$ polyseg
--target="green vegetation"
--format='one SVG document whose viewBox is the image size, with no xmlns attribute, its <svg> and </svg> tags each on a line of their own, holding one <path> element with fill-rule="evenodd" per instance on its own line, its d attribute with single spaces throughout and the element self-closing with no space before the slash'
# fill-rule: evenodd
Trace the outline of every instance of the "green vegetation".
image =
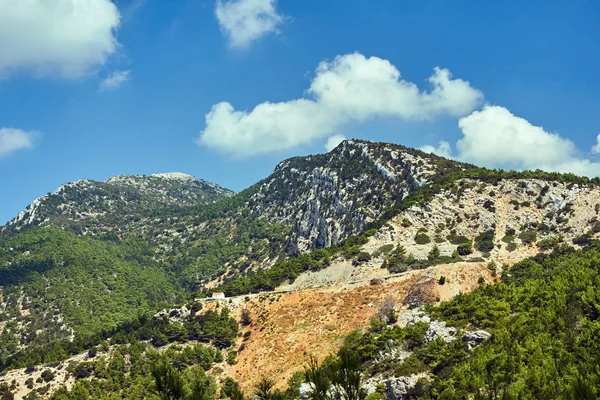
<svg viewBox="0 0 600 400">
<path fill-rule="evenodd" d="M 520 233 L 518 237 L 520 238 L 523 243 L 530 245 L 536 242 L 537 238 L 537 232 L 532 230 L 527 230 L 529 231 L 524 231 Z"/>
<path fill-rule="evenodd" d="M 499 398 L 584 398 L 574 395 L 583 387 L 595 398 L 600 380 L 600 343 L 597 339 L 600 333 L 600 246 L 577 251 L 568 250 L 550 255 L 541 255 L 514 265 L 501 284 L 483 286 L 469 294 L 460 295 L 452 301 L 431 309 L 433 316 L 448 321 L 451 325 L 471 329 L 486 329 L 493 334 L 492 340 L 486 342 L 468 356 L 457 349 L 455 353 L 447 355 L 445 361 L 452 360 L 445 368 L 437 371 L 434 381 L 420 385 L 421 398 L 459 399 L 496 393 Z"/>
<path fill-rule="evenodd" d="M 418 233 L 415 237 L 415 243 L 421 245 L 427 244 L 431 242 L 431 238 L 425 233 Z"/>
<path fill-rule="evenodd" d="M 484 253 L 489 252 L 494 249 L 494 229 L 489 230 L 485 231 L 478 235 L 475 239 L 475 248 L 479 251 Z"/>
<path fill-rule="evenodd" d="M 447 236 L 447 239 L 451 244 L 456 245 L 462 245 L 462 244 L 470 242 L 470 239 L 465 236 L 459 235 L 451 234 Z"/>
<path fill-rule="evenodd" d="M 157 309 L 176 303 L 183 298 L 183 294 L 171 276 L 152 259 L 152 250 L 142 240 L 130 239 L 117 243 L 78 237 L 54 228 L 32 230 L 0 241 L 0 280 L 4 287 L 3 296 L 7 306 L 0 318 L 8 323 L 0 336 L 0 366 L 6 365 L 10 356 L 16 352 L 19 337 L 21 343 L 35 348 L 46 347 L 46 358 L 38 361 L 52 361 L 66 355 L 57 343 L 68 339 L 72 328 L 77 340 L 70 345 L 74 349 L 82 349 L 92 336 L 104 331 L 109 331 L 139 315 L 153 313 Z M 27 328 L 17 331 L 16 319 L 22 321 Z M 28 310 L 28 315 L 22 315 L 22 309 Z M 45 328 L 42 333 L 36 331 Z"/>
</svg>

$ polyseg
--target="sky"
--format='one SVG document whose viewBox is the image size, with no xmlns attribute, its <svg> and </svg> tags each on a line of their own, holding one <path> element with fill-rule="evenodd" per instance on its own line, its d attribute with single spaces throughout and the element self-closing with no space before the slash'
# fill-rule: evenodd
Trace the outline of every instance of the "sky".
<svg viewBox="0 0 600 400">
<path fill-rule="evenodd" d="M 600 176 L 600 1 L 508 0 L 500 2 L 451 1 L 343 0 L 0 0 L 0 224 L 10 220 L 34 199 L 80 178 L 103 180 L 115 175 L 184 172 L 238 191 L 269 175 L 279 161 L 294 156 L 327 152 L 345 138 L 397 143 L 483 166 L 519 170 L 536 168 L 594 176 Z"/>
</svg>

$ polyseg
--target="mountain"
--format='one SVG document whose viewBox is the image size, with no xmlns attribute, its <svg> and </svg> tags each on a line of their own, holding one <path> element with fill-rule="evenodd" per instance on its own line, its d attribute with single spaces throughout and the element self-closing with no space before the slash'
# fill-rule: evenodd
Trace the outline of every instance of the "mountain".
<svg viewBox="0 0 600 400">
<path fill-rule="evenodd" d="M 514 334 L 528 347 L 520 356 L 524 361 L 543 343 L 528 330 L 535 318 L 558 336 L 557 348 L 585 352 L 596 328 L 597 268 L 585 258 L 597 259 L 596 244 L 600 237 L 600 180 L 540 171 L 509 172 L 483 169 L 398 145 L 350 140 L 327 153 L 283 160 L 271 175 L 238 194 L 184 174 L 113 177 L 104 182 L 84 180 L 68 184 L 34 202 L 3 228 L 0 237 L 0 368 L 22 368 L 0 379 L 0 395 L 7 378 L 35 377 L 41 381 L 30 386 L 41 394 L 58 390 L 55 398 L 66 399 L 128 393 L 126 398 L 153 398 L 142 389 L 151 385 L 151 361 L 164 358 L 188 375 L 214 377 L 227 388 L 226 376 L 240 380 L 240 388 L 247 392 L 266 374 L 275 378 L 279 387 L 303 367 L 307 354 L 329 355 L 341 346 L 343 336 L 354 354 L 361 354 L 360 366 L 371 390 L 383 385 L 380 397 L 401 398 L 399 386 L 422 392 L 414 398 L 435 398 L 454 383 L 448 379 L 465 379 L 464 369 L 475 371 L 446 398 L 463 398 L 504 386 L 476 363 L 489 363 L 494 354 L 471 352 L 476 345 L 503 354 L 489 335 L 510 346 L 524 346 L 506 340 Z M 526 393 L 519 388 L 532 387 L 524 398 L 568 397 L 565 391 L 574 381 L 579 361 L 563 356 L 569 370 L 556 397 L 532 384 L 511 387 L 510 393 Z M 42 372 L 31 366 L 46 363 L 44 368 L 75 387 L 71 393 L 54 381 L 44 390 Z M 521 380 L 515 365 L 497 364 L 497 371 Z M 225 291 L 226 300 L 197 300 L 215 291 Z M 188 349 L 200 340 L 218 350 Z M 542 372 L 519 364 L 530 380 Z M 243 322 L 238 338 L 230 314 Z M 87 349 L 103 352 L 101 360 L 85 354 Z M 201 363 L 206 373 L 185 368 Z M 459 334 L 466 339 L 444 341 Z M 510 336 L 501 330 L 510 324 Z M 364 336 L 351 332 L 358 327 Z"/>
<path fill-rule="evenodd" d="M 84 179 L 61 186 L 54 192 L 37 199 L 1 229 L 7 232 L 17 232 L 27 228 L 39 226 L 56 226 L 79 234 L 96 236 L 109 234 L 113 236 L 126 234 L 145 224 L 149 224 L 152 217 L 183 208 L 208 205 L 224 198 L 231 197 L 234 193 L 215 184 L 181 173 L 163 173 L 146 176 L 125 175 L 112 177 L 103 182 Z"/>
<path fill-rule="evenodd" d="M 443 179 L 446 175 L 474 167 L 469 165 L 448 160 L 434 155 L 397 145 L 353 140 L 346 140 L 329 153 L 303 157 L 297 157 L 281 162 L 270 176 L 258 186 L 257 191 L 248 199 L 248 206 L 254 215 L 291 227 L 293 245 L 288 253 L 294 254 L 331 246 L 350 236 L 360 233 L 370 223 L 377 220 L 389 209 L 426 184 Z"/>
</svg>

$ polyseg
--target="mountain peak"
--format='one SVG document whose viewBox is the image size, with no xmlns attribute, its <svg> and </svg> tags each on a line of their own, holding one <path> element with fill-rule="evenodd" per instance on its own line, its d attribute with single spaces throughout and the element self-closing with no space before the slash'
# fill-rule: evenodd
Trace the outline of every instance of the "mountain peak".
<svg viewBox="0 0 600 400">
<path fill-rule="evenodd" d="M 180 172 L 169 172 L 167 173 L 162 173 L 152 174 L 151 177 L 155 177 L 159 178 L 177 180 L 187 181 L 192 180 L 198 180 L 198 178 L 188 174 Z"/>
</svg>

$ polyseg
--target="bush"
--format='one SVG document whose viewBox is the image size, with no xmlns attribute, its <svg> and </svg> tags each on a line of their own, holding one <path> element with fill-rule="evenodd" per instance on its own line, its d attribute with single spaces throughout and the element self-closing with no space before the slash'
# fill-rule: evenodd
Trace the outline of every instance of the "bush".
<svg viewBox="0 0 600 400">
<path fill-rule="evenodd" d="M 229 365 L 234 365 L 238 362 L 236 361 L 237 353 L 237 352 L 232 350 L 229 350 L 227 354 L 227 358 L 226 360 Z"/>
<path fill-rule="evenodd" d="M 96 357 L 98 351 L 96 347 L 91 347 L 88 351 L 88 356 L 89 358 L 93 358 Z"/>
<path fill-rule="evenodd" d="M 379 252 L 386 255 L 395 248 L 393 244 L 382 245 L 378 250 Z"/>
<path fill-rule="evenodd" d="M 505 235 L 502 239 L 503 242 L 506 243 L 510 243 L 514 241 L 515 237 L 514 235 Z"/>
<path fill-rule="evenodd" d="M 494 249 L 494 230 L 489 230 L 485 231 L 478 235 L 475 239 L 475 248 L 481 252 L 489 252 Z"/>
<path fill-rule="evenodd" d="M 511 252 L 517 249 L 517 244 L 513 242 L 507 244 L 506 249 L 510 252 Z"/>
<path fill-rule="evenodd" d="M 451 234 L 446 237 L 449 242 L 454 245 L 460 245 L 465 243 L 470 242 L 470 239 L 464 236 L 460 235 L 457 235 Z"/>
<path fill-rule="evenodd" d="M 431 241 L 430 237 L 427 234 L 423 233 L 418 233 L 415 237 L 414 241 L 415 239 L 416 244 L 422 245 L 430 243 Z"/>
<path fill-rule="evenodd" d="M 446 281 L 446 277 L 445 276 L 441 276 L 438 281 L 439 286 L 440 285 L 444 285 Z"/>
<path fill-rule="evenodd" d="M 590 234 L 586 233 L 579 236 L 573 239 L 573 244 L 581 246 L 588 246 L 592 244 L 592 239 Z"/>
<path fill-rule="evenodd" d="M 462 244 L 457 247 L 457 251 L 458 255 L 462 256 L 466 256 L 472 254 L 473 251 L 471 242 L 467 242 Z"/>
<path fill-rule="evenodd" d="M 47 369 L 42 372 L 41 377 L 46 383 L 49 382 L 54 379 L 55 375 L 51 370 Z"/>
<path fill-rule="evenodd" d="M 436 244 L 434 245 L 428 255 L 428 260 L 432 262 L 436 261 L 440 256 L 440 251 Z"/>
<path fill-rule="evenodd" d="M 538 247 L 542 250 L 550 250 L 556 247 L 559 243 L 563 242 L 564 239 L 562 235 L 556 235 L 558 236 L 553 236 L 542 240 L 537 243 L 537 247 Z"/>
<path fill-rule="evenodd" d="M 371 254 L 363 251 L 364 252 L 360 252 L 357 256 L 357 260 L 359 263 L 363 263 L 368 262 L 371 260 Z"/>
<path fill-rule="evenodd" d="M 491 272 L 491 273 L 494 278 L 497 274 L 497 265 L 493 261 L 489 263 L 488 263 L 487 267 Z"/>
<path fill-rule="evenodd" d="M 251 324 L 252 322 L 250 310 L 245 308 L 245 309 L 242 310 L 240 322 L 242 325 L 247 326 Z"/>
<path fill-rule="evenodd" d="M 524 231 L 519 234 L 519 240 L 520 238 L 523 243 L 530 245 L 536 242 L 537 238 L 537 232 L 530 230 L 526 231 Z"/>
</svg>

